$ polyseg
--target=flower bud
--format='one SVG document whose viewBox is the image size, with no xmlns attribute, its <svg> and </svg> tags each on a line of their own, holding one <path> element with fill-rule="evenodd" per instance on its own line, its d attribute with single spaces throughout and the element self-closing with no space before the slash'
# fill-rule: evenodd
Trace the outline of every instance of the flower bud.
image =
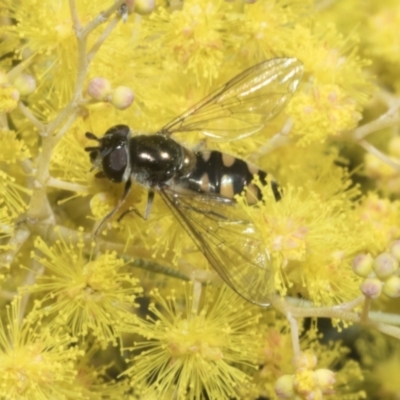
<svg viewBox="0 0 400 400">
<path fill-rule="evenodd" d="M 393 242 L 390 248 L 390 252 L 400 263 L 400 240 L 395 240 L 397 241 Z"/>
<path fill-rule="evenodd" d="M 100 101 L 105 101 L 112 91 L 111 84 L 108 80 L 102 77 L 98 77 L 91 79 L 88 84 L 87 91 L 88 95 L 94 99 Z"/>
<path fill-rule="evenodd" d="M 290 399 L 293 397 L 294 393 L 293 385 L 294 377 L 293 375 L 283 375 L 277 379 L 274 390 L 278 398 L 285 399 Z"/>
<path fill-rule="evenodd" d="M 352 266 L 353 271 L 359 276 L 363 277 L 367 277 L 370 273 L 372 270 L 373 263 L 373 259 L 371 255 L 369 254 L 358 254 L 353 261 Z"/>
<path fill-rule="evenodd" d="M 127 11 L 129 14 L 132 13 L 135 7 L 135 5 L 136 1 L 134 0 L 126 0 L 124 3 L 125 6 Z"/>
<path fill-rule="evenodd" d="M 382 283 L 379 279 L 375 278 L 367 278 L 361 283 L 360 288 L 362 293 L 367 297 L 374 299 L 379 297 L 382 291 Z"/>
<path fill-rule="evenodd" d="M 301 397 L 302 400 L 323 400 L 324 398 L 323 394 L 320 388 L 314 388 L 313 391 L 312 391 Z"/>
<path fill-rule="evenodd" d="M 294 378 L 293 385 L 295 392 L 301 395 L 301 398 L 312 398 L 312 395 L 315 389 L 317 389 L 316 383 L 314 379 L 314 370 L 308 370 L 304 369 L 300 371 L 296 371 Z"/>
<path fill-rule="evenodd" d="M 141 15 L 147 15 L 151 13 L 154 10 L 155 6 L 155 1 L 153 0 L 136 0 L 135 3 L 135 12 Z"/>
<path fill-rule="evenodd" d="M 122 110 L 128 108 L 132 103 L 134 99 L 134 95 L 132 90 L 128 87 L 124 86 L 117 86 L 113 91 L 111 97 L 111 104 L 116 108 Z"/>
<path fill-rule="evenodd" d="M 31 75 L 23 73 L 24 74 L 21 74 L 14 80 L 13 85 L 19 92 L 21 96 L 25 96 L 30 94 L 34 92 L 36 88 L 36 82 L 35 78 Z"/>
<path fill-rule="evenodd" d="M 383 289 L 383 293 L 386 295 L 391 298 L 395 298 L 400 297 L 400 277 L 396 276 L 391 276 L 384 282 Z"/>
<path fill-rule="evenodd" d="M 297 369 L 312 369 L 316 366 L 317 362 L 317 358 L 314 353 L 308 352 L 301 352 L 296 358 L 294 362 L 296 370 Z"/>
<path fill-rule="evenodd" d="M 396 272 L 399 266 L 397 260 L 394 256 L 386 252 L 381 254 L 376 257 L 373 264 L 373 268 L 375 272 L 377 277 L 381 279 L 385 279 L 392 275 Z"/>
<path fill-rule="evenodd" d="M 323 393 L 327 394 L 331 394 L 333 390 L 333 387 L 336 381 L 334 372 L 328 369 L 318 369 L 314 371 L 314 377 L 316 381 L 318 386 L 322 391 Z"/>
</svg>

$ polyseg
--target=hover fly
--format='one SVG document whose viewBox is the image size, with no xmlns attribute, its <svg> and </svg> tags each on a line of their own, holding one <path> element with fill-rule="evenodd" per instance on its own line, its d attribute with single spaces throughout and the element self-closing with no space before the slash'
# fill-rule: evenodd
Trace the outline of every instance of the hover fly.
<svg viewBox="0 0 400 400">
<path fill-rule="evenodd" d="M 155 191 L 159 194 L 215 270 L 230 287 L 250 302 L 264 306 L 270 303 L 270 296 L 273 291 L 273 271 L 269 254 L 262 241 L 256 227 L 239 207 L 235 206 L 234 196 L 243 192 L 245 186 L 249 203 L 254 203 L 261 198 L 260 190 L 251 182 L 255 173 L 266 184 L 266 174 L 242 160 L 217 151 L 191 151 L 171 138 L 174 133 L 181 132 L 199 131 L 210 137 L 229 140 L 236 140 L 253 134 L 259 131 L 284 108 L 297 88 L 303 72 L 303 64 L 295 58 L 277 58 L 262 62 L 244 71 L 219 88 L 154 134 L 147 135 L 135 134 L 127 125 L 116 125 L 107 130 L 101 139 L 87 131 L 86 137 L 98 142 L 98 146 L 86 148 L 94 167 L 101 170 L 100 174 L 112 181 L 125 183 L 124 192 L 116 207 L 105 217 L 98 227 L 97 232 L 105 221 L 112 217 L 124 202 L 131 189 L 132 181 L 149 188 L 148 199 L 144 218 L 148 218 Z M 281 198 L 277 184 L 272 180 L 271 188 L 277 201 Z"/>
</svg>

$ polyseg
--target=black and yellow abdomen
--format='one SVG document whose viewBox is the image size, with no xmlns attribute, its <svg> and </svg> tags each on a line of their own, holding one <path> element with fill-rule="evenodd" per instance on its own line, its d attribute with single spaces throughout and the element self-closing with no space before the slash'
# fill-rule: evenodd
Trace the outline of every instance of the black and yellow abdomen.
<svg viewBox="0 0 400 400">
<path fill-rule="evenodd" d="M 200 193 L 212 193 L 224 198 L 232 199 L 237 194 L 241 194 L 247 185 L 247 200 L 249 204 L 253 204 L 262 198 L 261 193 L 258 187 L 251 183 L 256 173 L 258 175 L 262 183 L 266 184 L 266 179 L 267 173 L 262 171 L 242 160 L 218 151 L 204 151 L 195 153 L 196 161 L 194 168 L 188 175 L 183 178 L 182 182 L 189 190 Z M 280 199 L 280 194 L 276 183 L 272 181 L 272 189 L 276 200 Z"/>
</svg>

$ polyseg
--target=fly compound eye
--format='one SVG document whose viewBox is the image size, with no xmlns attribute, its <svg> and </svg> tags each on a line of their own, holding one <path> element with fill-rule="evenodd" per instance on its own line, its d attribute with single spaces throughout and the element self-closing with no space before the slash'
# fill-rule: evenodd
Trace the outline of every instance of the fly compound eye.
<svg viewBox="0 0 400 400">
<path fill-rule="evenodd" d="M 128 165 L 128 158 L 126 145 L 122 145 L 124 146 L 117 147 L 108 152 L 108 154 L 103 157 L 103 171 L 107 178 L 114 182 L 122 182 L 125 171 Z"/>
<path fill-rule="evenodd" d="M 117 125 L 107 130 L 104 136 L 101 140 L 101 145 L 100 154 L 102 158 L 102 168 L 104 173 L 107 178 L 114 182 L 120 182 L 123 180 L 125 171 L 128 166 L 129 160 L 128 155 L 129 127 L 125 125 Z"/>
</svg>

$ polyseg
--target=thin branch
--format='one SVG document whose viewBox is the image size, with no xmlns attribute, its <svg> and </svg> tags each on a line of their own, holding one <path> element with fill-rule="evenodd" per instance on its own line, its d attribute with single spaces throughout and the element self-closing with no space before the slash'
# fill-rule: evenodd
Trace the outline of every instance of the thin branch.
<svg viewBox="0 0 400 400">
<path fill-rule="evenodd" d="M 97 27 L 108 19 L 124 2 L 124 0 L 118 0 L 104 12 L 101 12 L 93 21 L 89 22 L 87 26 L 75 31 L 78 45 L 78 62 L 77 75 L 71 100 L 58 115 L 48 126 L 48 133 L 51 134 L 72 111 L 75 108 L 81 103 L 82 91 L 83 86 L 91 59 L 89 60 L 86 52 L 87 38 L 90 33 Z M 75 1 L 71 0 L 70 7 L 75 7 Z M 71 8 L 71 13 L 75 12 L 75 8 Z"/>
<path fill-rule="evenodd" d="M 43 139 L 41 152 L 37 166 L 37 171 L 34 178 L 34 182 L 32 195 L 30 199 L 28 207 L 27 216 L 28 220 L 33 221 L 37 221 L 41 219 L 41 217 L 46 217 L 46 215 L 42 215 L 43 213 L 43 204 L 45 203 L 46 195 L 46 183 L 49 176 L 49 167 L 52 151 L 56 143 L 53 137 L 47 137 Z"/>
<path fill-rule="evenodd" d="M 23 171 L 27 176 L 29 175 L 33 175 L 34 171 L 33 169 L 31 160 L 27 159 L 19 161 L 19 165 L 20 165 Z"/>
<path fill-rule="evenodd" d="M 39 121 L 32 113 L 28 107 L 26 106 L 20 101 L 18 104 L 18 106 L 20 110 L 27 119 L 38 129 L 41 136 L 46 136 L 46 126 Z"/>
<path fill-rule="evenodd" d="M 104 31 L 99 37 L 88 53 L 87 55 L 87 59 L 89 63 L 91 62 L 94 57 L 101 46 L 110 35 L 113 30 L 119 22 L 120 18 L 116 17 L 111 20 L 109 24 Z"/>
<path fill-rule="evenodd" d="M 203 284 L 210 283 L 210 282 L 219 284 L 223 284 L 222 278 L 213 270 L 206 270 L 197 268 L 186 260 L 183 258 L 178 260 L 178 265 L 179 269 L 184 275 L 188 277 L 188 280 L 197 281 L 201 282 Z"/>
<path fill-rule="evenodd" d="M 56 220 L 54 211 L 49 199 L 48 196 L 45 196 L 43 201 L 42 208 L 44 216 L 44 217 L 40 222 L 40 223 L 56 225 Z"/>
<path fill-rule="evenodd" d="M 397 339 L 400 339 L 400 328 L 392 325 L 390 325 L 374 319 L 376 313 L 369 313 L 369 317 L 367 321 L 363 321 L 361 316 L 357 313 L 331 307 L 306 307 L 306 308 L 294 306 L 288 302 L 277 296 L 272 299 L 272 305 L 279 311 L 286 316 L 290 313 L 291 316 L 295 318 L 305 318 L 309 317 L 320 318 L 330 318 L 328 319 L 336 318 L 344 321 L 356 323 L 373 328 L 381 332 L 389 335 Z"/>
<path fill-rule="evenodd" d="M 78 32 L 82 30 L 82 26 L 80 21 L 76 5 L 75 0 L 69 0 L 69 5 L 71 17 L 73 24 L 73 28 L 75 32 Z"/>
<path fill-rule="evenodd" d="M 8 267 L 14 259 L 16 255 L 20 249 L 29 237 L 31 233 L 26 227 L 21 227 L 15 231 L 14 235 L 9 239 L 8 246 L 11 248 L 0 255 L 0 267 Z"/>
<path fill-rule="evenodd" d="M 400 171 L 400 164 L 391 159 L 391 158 L 384 153 L 377 149 L 377 148 L 366 141 L 363 140 L 359 142 L 359 145 L 365 149 L 365 150 L 374 155 L 384 162 L 385 163 L 393 168 L 398 171 Z"/>
<path fill-rule="evenodd" d="M 285 297 L 285 302 L 289 305 L 305 309 L 310 308 L 317 308 L 322 311 L 326 313 L 325 317 L 330 318 L 328 315 L 330 310 L 339 311 L 349 311 L 364 303 L 364 296 L 362 295 L 351 301 L 330 307 L 317 307 L 310 301 L 302 299 L 289 297 Z M 400 314 L 394 314 L 378 312 L 370 311 L 369 314 L 369 319 L 373 320 L 377 322 L 382 322 L 394 325 L 400 325 Z"/>
<path fill-rule="evenodd" d="M 45 268 L 35 260 L 32 260 L 33 265 L 37 267 L 35 268 L 30 269 L 23 282 L 20 286 L 22 287 L 27 286 L 31 286 L 35 283 L 36 279 L 36 277 L 42 275 L 44 272 Z M 19 318 L 20 324 L 25 316 L 27 306 L 31 295 L 31 293 L 27 293 L 22 296 L 21 301 Z"/>
<path fill-rule="evenodd" d="M 364 303 L 364 296 L 362 295 L 353 300 L 341 304 L 336 306 L 333 306 L 333 308 L 338 308 L 344 310 L 352 310 L 357 307 Z"/>
<path fill-rule="evenodd" d="M 373 121 L 358 128 L 353 131 L 353 135 L 352 137 L 354 141 L 359 141 L 371 134 L 380 130 L 391 127 L 396 126 L 400 124 L 400 118 L 396 117 L 396 118 L 393 117 L 385 119 L 381 119 L 385 116 L 383 116 Z"/>
<path fill-rule="evenodd" d="M 365 298 L 362 311 L 360 320 L 362 323 L 366 323 L 368 321 L 370 308 L 371 306 L 371 298 L 367 297 L 365 297 Z"/>
<path fill-rule="evenodd" d="M 89 23 L 84 27 L 82 32 L 82 36 L 86 37 L 95 29 L 100 25 L 106 21 L 110 16 L 120 8 L 122 4 L 124 4 L 125 0 L 117 0 L 114 4 L 105 11 L 100 13 L 94 20 Z"/>
<path fill-rule="evenodd" d="M 270 153 L 275 150 L 288 144 L 291 140 L 288 134 L 281 132 L 279 132 L 272 137 L 262 146 L 260 148 L 257 152 L 257 154 L 265 155 L 266 154 Z"/>
<path fill-rule="evenodd" d="M 400 339 L 400 328 L 390 325 L 382 323 L 369 323 L 365 326 L 370 326 L 375 329 L 392 337 L 398 339 Z"/>
<path fill-rule="evenodd" d="M 50 177 L 47 181 L 47 186 L 64 190 L 66 190 L 78 193 L 88 194 L 90 193 L 90 189 L 88 186 L 82 185 L 76 183 L 64 181 L 56 178 Z"/>
<path fill-rule="evenodd" d="M 398 314 L 385 313 L 378 311 L 370 311 L 369 314 L 369 319 L 374 321 L 377 322 L 381 322 L 392 325 L 399 326 L 400 326 L 400 315 Z"/>
<path fill-rule="evenodd" d="M 69 129 L 75 121 L 77 117 L 78 112 L 76 109 L 68 118 L 68 119 L 55 136 L 55 138 L 58 142 L 60 140 Z"/>
<path fill-rule="evenodd" d="M 394 104 L 399 101 L 398 97 L 396 97 L 396 95 L 391 92 L 389 92 L 386 88 L 380 87 L 380 90 L 377 91 L 375 95 L 377 99 L 383 102 L 389 108 L 391 108 L 393 104 Z"/>
<path fill-rule="evenodd" d="M 76 31 L 76 35 L 78 51 L 78 64 L 75 83 L 72 98 L 55 119 L 45 126 L 47 137 L 43 139 L 41 156 L 40 156 L 34 183 L 34 188 L 29 205 L 28 212 L 28 218 L 32 221 L 40 220 L 43 211 L 42 206 L 46 196 L 46 183 L 49 178 L 49 165 L 52 152 L 55 146 L 66 130 L 65 129 L 71 122 L 71 115 L 77 108 L 82 97 L 82 91 L 89 64 L 86 53 L 87 39 L 87 35 L 97 26 L 110 16 L 124 1 L 118 0 L 106 12 L 102 13 L 84 28 Z M 64 120 L 70 117 L 63 129 L 54 138 L 52 135 L 60 126 Z M 75 1 L 71 0 L 70 4 L 72 16 L 76 13 L 76 8 Z"/>
<path fill-rule="evenodd" d="M 33 53 L 32 55 L 20 62 L 10 70 L 7 72 L 7 76 L 10 82 L 11 81 L 12 81 L 24 71 L 33 61 L 37 54 L 38 53 Z"/>
<path fill-rule="evenodd" d="M 300 348 L 300 343 L 299 334 L 298 323 L 296 319 L 292 316 L 290 312 L 288 312 L 286 316 L 290 324 L 291 328 L 291 334 L 292 344 L 294 356 L 295 359 L 299 356 L 301 351 Z"/>
<path fill-rule="evenodd" d="M 17 292 L 13 292 L 2 290 L 0 292 L 0 298 L 1 298 L 8 301 L 12 301 L 18 294 Z"/>
<path fill-rule="evenodd" d="M 289 134 L 292 128 L 293 123 L 290 117 L 285 123 L 281 130 L 273 136 L 263 145 L 257 150 L 256 156 L 263 155 L 267 154 L 273 151 L 290 143 L 291 139 Z"/>
<path fill-rule="evenodd" d="M 400 124 L 400 119 L 397 114 L 399 110 L 400 106 L 400 100 L 396 99 L 386 113 L 382 115 L 378 118 L 356 129 L 352 132 L 351 136 L 354 141 L 359 141 L 363 139 L 370 134 L 383 129 L 386 128 L 398 125 Z"/>
<path fill-rule="evenodd" d="M 25 175 L 26 183 L 26 187 L 29 189 L 33 189 L 33 187 L 35 180 L 35 172 L 32 166 L 32 161 L 26 158 L 25 160 L 19 160 L 18 163 Z"/>
</svg>

